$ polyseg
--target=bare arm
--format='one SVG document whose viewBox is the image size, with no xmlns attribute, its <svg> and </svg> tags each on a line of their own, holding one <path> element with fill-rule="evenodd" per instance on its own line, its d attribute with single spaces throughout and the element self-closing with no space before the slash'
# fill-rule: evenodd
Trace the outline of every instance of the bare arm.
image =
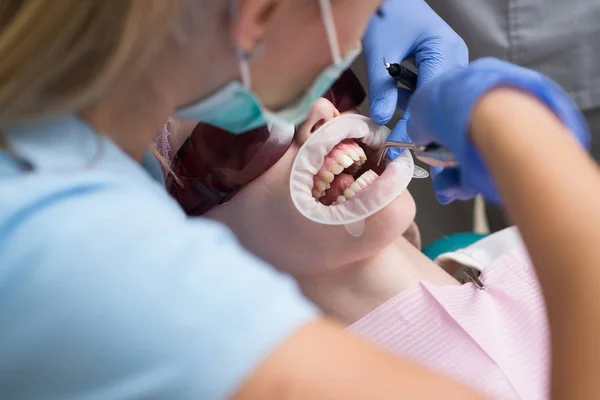
<svg viewBox="0 0 600 400">
<path fill-rule="evenodd" d="M 396 357 L 343 330 L 340 326 L 326 321 L 320 321 L 304 327 L 291 337 L 259 367 L 239 391 L 233 400 L 257 400 L 267 399 L 290 400 L 361 400 L 402 398 L 409 399 L 417 399 L 474 400 L 483 398 L 457 383 L 433 373 L 420 366 Z"/>
<path fill-rule="evenodd" d="M 552 399 L 600 399 L 600 172 L 595 163 L 576 142 L 559 120 L 537 99 L 512 89 L 501 88 L 491 91 L 480 100 L 472 113 L 471 138 L 482 154 L 497 184 L 508 212 L 519 227 L 540 279 L 548 308 L 552 339 Z"/>
</svg>

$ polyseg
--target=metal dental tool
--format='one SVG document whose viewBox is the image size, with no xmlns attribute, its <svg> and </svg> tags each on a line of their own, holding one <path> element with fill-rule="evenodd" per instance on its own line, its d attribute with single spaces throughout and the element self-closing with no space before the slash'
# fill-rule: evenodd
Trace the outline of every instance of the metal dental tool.
<svg viewBox="0 0 600 400">
<path fill-rule="evenodd" d="M 434 143 L 426 146 L 418 146 L 413 143 L 403 142 L 385 142 L 378 152 L 377 159 L 377 165 L 380 165 L 384 158 L 386 153 L 389 148 L 400 148 L 412 150 L 415 157 L 426 164 L 436 167 L 441 167 L 445 168 L 450 167 L 456 167 L 458 164 L 453 154 L 448 150 Z"/>
<path fill-rule="evenodd" d="M 431 166 L 440 167 L 454 167 L 458 165 L 455 157 L 451 151 L 436 143 L 432 143 L 426 146 L 416 146 L 415 144 L 406 142 L 392 142 L 390 141 L 385 143 L 378 152 L 377 165 L 380 165 L 386 153 L 389 148 L 402 148 L 412 150 L 416 158 L 425 163 Z M 389 74 L 394 80 L 411 91 L 415 90 L 417 86 L 417 74 L 413 72 L 409 69 L 397 63 L 388 63 L 384 57 L 383 62 Z"/>
<path fill-rule="evenodd" d="M 479 271 L 474 268 L 469 267 L 464 269 L 465 281 L 470 281 L 480 290 L 485 290 L 486 288 L 482 281 L 480 280 L 479 275 Z"/>
</svg>

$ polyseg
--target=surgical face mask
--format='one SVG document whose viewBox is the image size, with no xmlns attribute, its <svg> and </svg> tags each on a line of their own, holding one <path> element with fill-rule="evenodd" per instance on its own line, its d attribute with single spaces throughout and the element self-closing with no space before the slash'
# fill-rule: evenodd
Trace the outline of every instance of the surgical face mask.
<svg viewBox="0 0 600 400">
<path fill-rule="evenodd" d="M 292 103 L 277 111 L 268 110 L 252 90 L 248 56 L 238 53 L 242 82 L 234 81 L 225 86 L 210 96 L 198 102 L 177 110 L 175 117 L 183 120 L 204 122 L 235 134 L 246 132 L 267 124 L 288 125 L 296 125 L 305 120 L 316 100 L 325 93 L 343 72 L 348 68 L 361 52 L 360 44 L 342 59 L 332 14 L 330 0 L 319 0 L 324 24 L 334 63 L 322 71 L 311 87 Z"/>
<path fill-rule="evenodd" d="M 424 178 L 428 176 L 427 172 L 414 164 L 410 152 L 406 151 L 389 163 L 379 175 L 373 169 L 373 157 L 386 140 L 390 132 L 388 128 L 376 125 L 369 117 L 355 114 L 347 114 L 329 121 L 313 133 L 299 150 L 291 170 L 290 183 L 291 198 L 298 211 L 307 218 L 318 223 L 328 225 L 344 225 L 350 234 L 357 237 L 362 235 L 365 229 L 365 220 L 388 205 L 405 190 L 412 178 Z M 332 195 L 336 199 L 331 205 L 323 204 L 325 198 Z M 362 143 L 364 151 L 357 148 L 349 142 Z"/>
</svg>

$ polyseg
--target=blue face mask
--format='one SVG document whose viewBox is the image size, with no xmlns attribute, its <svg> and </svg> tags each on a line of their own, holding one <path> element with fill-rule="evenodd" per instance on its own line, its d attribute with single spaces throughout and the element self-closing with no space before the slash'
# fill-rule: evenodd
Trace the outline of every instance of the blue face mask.
<svg viewBox="0 0 600 400">
<path fill-rule="evenodd" d="M 251 89 L 251 82 L 247 56 L 239 56 L 242 82 L 233 81 L 208 97 L 177 111 L 175 117 L 183 120 L 204 122 L 233 133 L 243 133 L 267 124 L 286 125 L 297 125 L 305 120 L 309 113 L 312 106 L 320 96 L 322 96 L 361 53 L 360 44 L 342 59 L 329 0 L 320 0 L 321 10 L 334 62 L 322 72 L 310 88 L 301 95 L 297 100 L 277 111 L 272 111 L 266 108 Z"/>
</svg>

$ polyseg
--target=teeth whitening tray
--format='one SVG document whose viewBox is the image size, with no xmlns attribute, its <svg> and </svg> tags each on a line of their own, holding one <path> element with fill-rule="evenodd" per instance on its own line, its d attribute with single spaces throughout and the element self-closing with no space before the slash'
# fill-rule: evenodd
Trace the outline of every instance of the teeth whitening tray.
<svg viewBox="0 0 600 400">
<path fill-rule="evenodd" d="M 387 206 L 405 190 L 412 178 L 425 178 L 430 175 L 423 169 L 415 165 L 409 151 L 405 151 L 393 161 L 388 164 L 384 172 L 366 189 L 360 191 L 352 198 L 338 205 L 325 206 L 312 196 L 313 179 L 324 163 L 325 158 L 337 144 L 346 139 L 358 139 L 376 152 L 385 142 L 390 132 L 387 127 L 377 125 L 368 117 L 356 114 L 347 114 L 334 119 L 325 124 L 312 134 L 300 149 L 291 170 L 290 187 L 292 201 L 300 213 L 314 222 L 327 225 L 344 225 L 351 236 L 360 237 L 365 231 L 365 219 Z"/>
</svg>

